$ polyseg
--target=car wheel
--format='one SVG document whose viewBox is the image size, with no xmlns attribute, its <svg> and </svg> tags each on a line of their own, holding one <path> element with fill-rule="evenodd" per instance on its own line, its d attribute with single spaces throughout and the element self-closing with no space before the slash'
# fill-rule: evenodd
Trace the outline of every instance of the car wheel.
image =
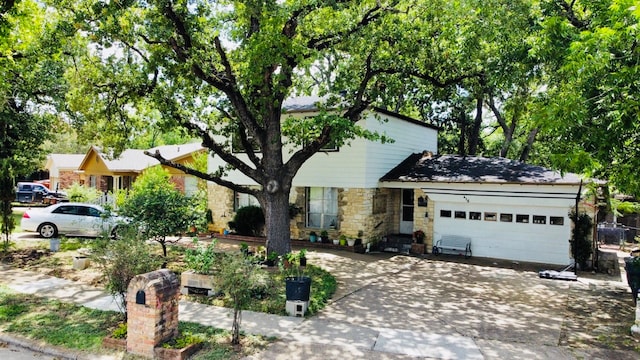
<svg viewBox="0 0 640 360">
<path fill-rule="evenodd" d="M 117 226 L 113 228 L 111 232 L 111 236 L 109 237 L 114 240 L 119 238 L 118 231 L 119 230 Z"/>
<path fill-rule="evenodd" d="M 44 238 L 51 238 L 57 235 L 58 231 L 56 226 L 53 224 L 49 223 L 45 223 L 41 225 L 40 226 L 38 230 L 39 234 Z"/>
</svg>

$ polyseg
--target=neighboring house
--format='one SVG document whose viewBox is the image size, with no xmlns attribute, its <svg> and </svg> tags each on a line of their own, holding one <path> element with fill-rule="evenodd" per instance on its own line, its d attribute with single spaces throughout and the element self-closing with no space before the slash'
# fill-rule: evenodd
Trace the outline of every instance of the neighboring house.
<svg viewBox="0 0 640 360">
<path fill-rule="evenodd" d="M 80 175 L 80 184 L 96 188 L 105 193 L 123 189 L 130 189 L 137 176 L 141 174 L 148 167 L 159 165 L 157 160 L 145 154 L 145 150 L 129 149 L 122 152 L 119 157 L 112 159 L 93 145 L 84 156 L 77 170 Z M 198 143 L 161 146 L 146 150 L 150 152 L 158 151 L 167 159 L 184 164 L 194 162 L 194 156 L 206 150 Z M 186 194 L 191 195 L 197 192 L 198 179 L 175 169 L 163 166 L 169 171 L 176 186 Z"/>
<path fill-rule="evenodd" d="M 85 155 L 81 154 L 49 154 L 44 168 L 49 171 L 49 188 L 54 191 L 68 188 L 75 182 L 80 182 L 80 176 L 78 172 L 79 166 L 84 158 Z"/>
<path fill-rule="evenodd" d="M 291 221 L 292 238 L 308 238 L 309 232 L 327 230 L 331 238 L 336 238 L 341 234 L 354 237 L 361 231 L 364 239 L 379 238 L 388 234 L 404 233 L 411 234 L 414 228 L 407 222 L 402 221 L 403 189 L 381 188 L 379 181 L 381 177 L 412 153 L 437 149 L 437 128 L 404 116 L 379 108 L 372 107 L 364 112 L 362 118 L 356 125 L 385 134 L 396 141 L 384 144 L 363 139 L 357 139 L 340 148 L 327 149 L 312 156 L 300 169 L 293 181 L 293 187 L 289 200 L 304 211 Z M 215 226 L 220 229 L 226 228 L 236 209 L 249 204 L 256 204 L 255 200 L 244 194 L 237 194 L 226 188 L 209 183 L 209 206 L 212 210 Z M 317 111 L 315 104 L 318 98 L 306 97 L 290 100 L 285 103 L 285 118 L 290 116 L 302 118 L 315 115 Z M 231 171 L 225 179 L 244 185 L 256 185 L 253 181 L 237 171 Z M 209 171 L 213 172 L 224 163 L 218 157 L 209 159 Z"/>
<path fill-rule="evenodd" d="M 422 199 L 416 210 L 414 227 L 424 229 L 427 236 L 426 242 L 429 249 L 444 235 L 456 235 L 470 237 L 474 256 L 553 264 L 570 264 L 570 245 L 572 222 L 568 214 L 576 206 L 576 197 L 580 198 L 581 178 L 575 174 L 564 174 L 544 168 L 502 158 L 467 157 L 451 155 L 436 156 L 430 153 L 419 153 L 411 155 L 399 165 L 381 178 L 381 186 L 385 188 L 402 188 L 415 193 L 416 199 Z M 581 190 L 586 191 L 586 184 Z"/>
</svg>

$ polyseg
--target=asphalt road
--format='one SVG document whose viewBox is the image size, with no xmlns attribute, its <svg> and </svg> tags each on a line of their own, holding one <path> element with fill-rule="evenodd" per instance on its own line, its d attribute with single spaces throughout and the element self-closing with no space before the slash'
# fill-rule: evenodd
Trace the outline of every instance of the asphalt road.
<svg viewBox="0 0 640 360">
<path fill-rule="evenodd" d="M 0 343 L 0 359 L 13 360 L 35 360 L 33 359 L 42 360 L 55 360 L 60 358 L 54 357 L 40 353 L 28 350 L 23 348 L 10 345 L 4 343 Z"/>
</svg>

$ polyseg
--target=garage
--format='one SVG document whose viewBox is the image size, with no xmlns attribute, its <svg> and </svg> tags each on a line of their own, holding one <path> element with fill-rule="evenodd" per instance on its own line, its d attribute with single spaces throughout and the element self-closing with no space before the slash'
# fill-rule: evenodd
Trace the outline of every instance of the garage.
<svg viewBox="0 0 640 360">
<path fill-rule="evenodd" d="M 474 256 L 563 265 L 570 264 L 570 241 L 572 224 L 569 214 L 575 202 L 575 194 L 572 187 L 544 189 L 551 186 L 539 186 L 487 184 L 443 184 L 422 189 L 434 203 L 433 220 L 433 238 L 436 242 L 444 235 L 458 235 L 471 238 L 472 251 Z M 482 188 L 492 188 L 497 190 L 487 190 Z"/>
<path fill-rule="evenodd" d="M 560 265 L 569 265 L 572 260 L 570 245 L 572 222 L 569 214 L 575 207 L 577 198 L 582 201 L 586 192 L 585 180 L 575 174 L 567 173 L 563 174 L 546 168 L 503 158 L 491 158 L 423 153 L 413 155 L 380 179 L 384 188 L 414 188 L 419 196 L 426 196 L 424 218 L 416 220 L 414 229 L 429 229 L 432 233 L 427 235 L 427 244 L 435 244 L 444 236 L 463 236 L 471 239 L 472 256 Z"/>
</svg>

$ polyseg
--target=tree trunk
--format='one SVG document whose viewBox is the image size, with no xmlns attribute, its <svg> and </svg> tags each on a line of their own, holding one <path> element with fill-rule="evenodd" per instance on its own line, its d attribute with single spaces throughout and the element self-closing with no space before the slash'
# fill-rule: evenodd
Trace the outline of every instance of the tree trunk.
<svg viewBox="0 0 640 360">
<path fill-rule="evenodd" d="M 534 142 L 536 137 L 539 130 L 538 128 L 535 128 L 530 131 L 527 139 L 527 143 L 525 147 L 523 149 L 519 160 L 523 162 L 527 161 Z"/>
<path fill-rule="evenodd" d="M 482 122 L 482 107 L 484 100 L 482 92 L 476 100 L 476 114 L 471 131 L 469 135 L 469 148 L 468 155 L 476 155 L 480 141 L 480 130 Z"/>
<path fill-rule="evenodd" d="M 289 192 L 282 189 L 270 193 L 267 186 L 267 191 L 263 192 L 266 200 L 263 205 L 265 220 L 267 241 L 266 245 L 268 253 L 275 252 L 280 255 L 291 252 L 290 233 L 289 202 Z"/>
<path fill-rule="evenodd" d="M 461 111 L 459 118 L 459 131 L 460 135 L 458 143 L 458 155 L 462 156 L 466 155 L 466 147 L 465 147 L 467 131 L 467 126 L 466 115 Z"/>
</svg>

